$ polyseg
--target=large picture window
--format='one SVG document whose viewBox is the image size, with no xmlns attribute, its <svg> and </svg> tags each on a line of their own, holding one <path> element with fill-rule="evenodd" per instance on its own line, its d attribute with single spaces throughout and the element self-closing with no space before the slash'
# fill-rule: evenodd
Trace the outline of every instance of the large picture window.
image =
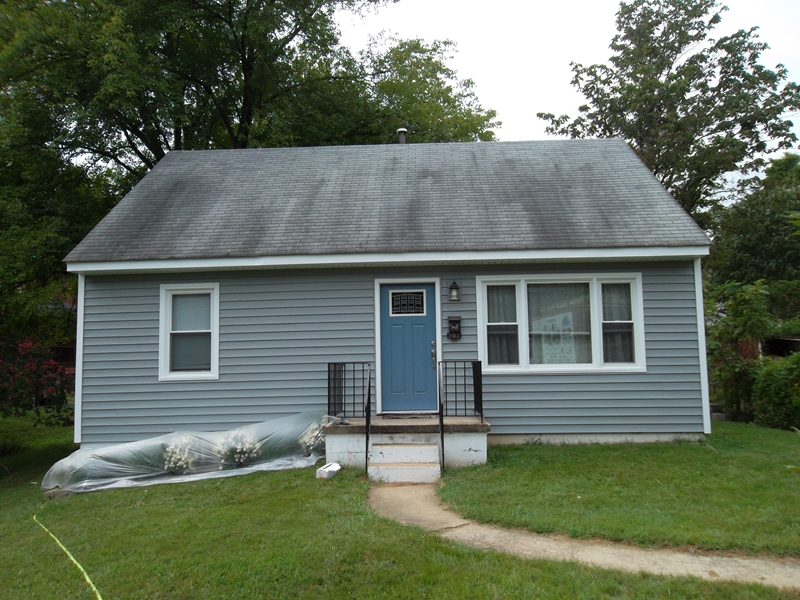
<svg viewBox="0 0 800 600">
<path fill-rule="evenodd" d="M 526 369 L 538 371 L 585 370 L 645 370 L 644 341 L 640 274 L 594 275 L 495 277 L 479 277 L 479 318 L 482 322 L 480 342 L 482 357 L 488 370 L 519 370 Z"/>
<path fill-rule="evenodd" d="M 176 284 L 161 286 L 159 380 L 218 379 L 218 284 Z"/>
</svg>

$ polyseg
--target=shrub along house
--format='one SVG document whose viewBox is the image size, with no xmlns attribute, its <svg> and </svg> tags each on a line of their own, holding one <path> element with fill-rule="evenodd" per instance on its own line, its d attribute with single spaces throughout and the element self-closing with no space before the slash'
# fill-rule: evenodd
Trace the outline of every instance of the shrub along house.
<svg viewBox="0 0 800 600">
<path fill-rule="evenodd" d="M 68 270 L 80 276 L 75 439 L 86 447 L 140 439 L 182 429 L 221 430 L 310 409 L 324 410 L 329 399 L 347 391 L 337 378 L 354 375 L 328 366 L 333 363 L 373 372 L 373 407 L 380 416 L 435 413 L 443 386 L 438 361 L 462 361 L 465 398 L 476 391 L 470 364 L 481 361 L 483 414 L 491 425 L 490 442 L 516 442 L 533 439 L 577 441 L 654 440 L 710 433 L 699 258 L 708 253 L 709 240 L 625 144 L 617 139 L 532 142 L 437 144 L 170 152 L 67 257 Z"/>
</svg>

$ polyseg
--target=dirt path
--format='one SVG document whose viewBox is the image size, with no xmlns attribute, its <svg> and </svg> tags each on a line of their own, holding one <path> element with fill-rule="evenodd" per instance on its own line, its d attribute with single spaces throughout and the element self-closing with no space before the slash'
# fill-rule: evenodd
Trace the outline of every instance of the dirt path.
<svg viewBox="0 0 800 600">
<path fill-rule="evenodd" d="M 556 560 L 571 560 L 598 567 L 631 572 L 642 571 L 660 575 L 693 576 L 712 581 L 726 580 L 788 588 L 800 589 L 800 559 L 726 557 L 675 551 L 640 548 L 628 545 L 598 540 L 580 540 L 558 536 L 548 536 L 478 524 L 455 515 L 440 504 L 433 484 L 423 485 L 388 485 L 372 488 L 369 497 L 370 504 L 376 512 L 409 525 L 416 525 L 437 533 L 444 538 L 454 540 L 474 547 L 505 552 L 523 557 Z"/>
</svg>

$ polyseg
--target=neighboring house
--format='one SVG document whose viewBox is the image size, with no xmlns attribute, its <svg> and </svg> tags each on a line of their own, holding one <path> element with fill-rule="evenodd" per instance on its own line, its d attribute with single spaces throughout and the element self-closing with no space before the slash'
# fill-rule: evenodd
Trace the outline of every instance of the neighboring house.
<svg viewBox="0 0 800 600">
<path fill-rule="evenodd" d="M 658 439 L 710 433 L 699 258 L 708 254 L 709 240 L 623 141 L 613 140 L 432 144 L 170 152 L 67 257 L 68 270 L 80 275 L 75 440 L 89 447 L 140 439 L 181 429 L 220 430 L 327 405 L 327 363 L 366 361 L 375 367 L 377 413 L 431 411 L 437 408 L 436 359 L 482 360 L 484 411 L 493 435 L 508 441 L 566 438 L 573 440 Z M 448 339 L 449 317 L 460 316 L 461 339 Z M 460 301 L 448 300 L 453 281 L 460 289 Z"/>
</svg>

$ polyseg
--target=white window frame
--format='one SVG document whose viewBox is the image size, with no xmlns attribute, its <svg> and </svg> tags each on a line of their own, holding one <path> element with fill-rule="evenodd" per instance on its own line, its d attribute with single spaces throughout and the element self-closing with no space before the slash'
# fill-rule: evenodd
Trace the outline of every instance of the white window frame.
<svg viewBox="0 0 800 600">
<path fill-rule="evenodd" d="M 187 284 L 161 284 L 160 289 L 159 346 L 159 381 L 219 380 L 219 283 L 209 283 L 201 284 L 189 283 Z M 211 323 L 211 370 L 197 371 L 188 371 L 170 372 L 170 353 L 172 310 L 172 296 L 183 294 L 205 294 L 210 294 Z"/>
<path fill-rule="evenodd" d="M 641 273 L 580 273 L 572 274 L 510 275 L 476 276 L 477 289 L 478 351 L 485 373 L 520 373 L 524 372 L 549 373 L 646 372 L 646 361 Z M 592 363 L 566 364 L 530 364 L 527 284 L 589 283 L 592 347 Z M 487 288 L 491 285 L 514 285 L 516 289 L 518 334 L 520 365 L 490 365 L 488 361 L 487 326 L 488 313 Z M 629 283 L 631 287 L 631 306 L 634 328 L 634 347 L 635 363 L 603 363 L 603 337 L 602 284 Z"/>
</svg>

